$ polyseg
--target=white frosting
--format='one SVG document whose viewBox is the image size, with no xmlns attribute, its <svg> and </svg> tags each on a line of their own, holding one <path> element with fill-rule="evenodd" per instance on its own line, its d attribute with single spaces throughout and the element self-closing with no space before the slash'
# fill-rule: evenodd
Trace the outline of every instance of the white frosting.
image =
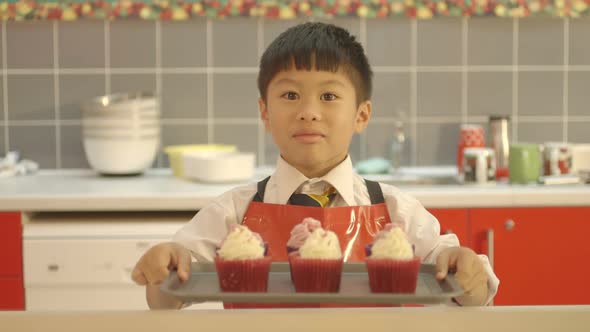
<svg viewBox="0 0 590 332">
<path fill-rule="evenodd" d="M 334 232 L 328 231 L 321 228 L 316 228 L 299 249 L 300 258 L 325 259 L 340 259 L 342 256 L 339 240 Z"/>
<path fill-rule="evenodd" d="M 246 226 L 237 225 L 232 229 L 223 242 L 221 247 L 218 251 L 218 255 L 222 258 L 228 260 L 241 260 L 263 258 L 265 249 L 263 243 L 261 240 L 259 235 L 250 231 Z"/>
<path fill-rule="evenodd" d="M 395 227 L 390 230 L 381 233 L 376 239 L 371 248 L 371 254 L 370 258 L 380 258 L 404 260 L 411 260 L 414 256 L 413 249 L 402 229 L 398 227 Z"/>
</svg>

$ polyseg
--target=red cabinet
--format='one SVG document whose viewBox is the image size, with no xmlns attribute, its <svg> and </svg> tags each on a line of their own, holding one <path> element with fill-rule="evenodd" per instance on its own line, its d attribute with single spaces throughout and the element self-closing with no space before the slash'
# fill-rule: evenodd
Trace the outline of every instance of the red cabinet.
<svg viewBox="0 0 590 332">
<path fill-rule="evenodd" d="M 468 221 L 468 209 L 428 209 L 429 212 L 435 216 L 438 220 L 440 224 L 441 228 L 441 234 L 453 233 L 457 235 L 459 239 L 461 246 L 469 246 Z"/>
<path fill-rule="evenodd" d="M 0 306 L 0 310 L 24 310 L 24 294 L 22 266 L 22 231 L 20 213 L 10 213 L 0 212 Z"/>
<path fill-rule="evenodd" d="M 494 269 L 500 281 L 499 291 L 494 301 L 496 305 L 586 304 L 590 304 L 590 286 L 588 282 L 590 269 L 586 263 L 590 254 L 590 247 L 587 243 L 590 237 L 590 207 L 568 208 L 560 207 L 552 208 L 501 208 L 470 209 L 469 214 L 470 240 L 471 246 L 476 252 L 491 255 L 494 262 Z"/>
<path fill-rule="evenodd" d="M 5 310 L 24 310 L 25 306 L 24 301 L 24 292 L 23 281 L 22 277 L 14 278 L 8 277 L 4 277 L 0 276 L 0 311 Z"/>
</svg>

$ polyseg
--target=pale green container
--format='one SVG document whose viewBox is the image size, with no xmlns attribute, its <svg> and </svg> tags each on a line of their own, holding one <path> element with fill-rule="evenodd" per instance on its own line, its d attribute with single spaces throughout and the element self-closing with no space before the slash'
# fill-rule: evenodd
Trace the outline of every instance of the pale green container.
<svg viewBox="0 0 590 332">
<path fill-rule="evenodd" d="M 542 163 L 540 146 L 536 144 L 511 144 L 509 151 L 509 178 L 511 183 L 520 184 L 525 184 L 537 181 L 541 174 L 541 169 Z"/>
</svg>

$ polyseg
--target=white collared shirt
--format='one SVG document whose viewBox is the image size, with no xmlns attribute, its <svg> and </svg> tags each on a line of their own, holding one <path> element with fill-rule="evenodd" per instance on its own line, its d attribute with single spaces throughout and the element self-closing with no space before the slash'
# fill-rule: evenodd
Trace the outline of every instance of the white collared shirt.
<svg viewBox="0 0 590 332">
<path fill-rule="evenodd" d="M 309 179 L 279 156 L 276 169 L 267 184 L 264 196 L 264 203 L 286 204 L 293 193 L 321 194 L 331 185 L 338 191 L 336 197 L 330 202 L 329 207 L 371 205 L 370 197 L 363 178 L 354 171 L 350 156 L 323 177 Z M 256 182 L 229 191 L 216 198 L 197 213 L 194 218 L 176 233 L 173 240 L 190 250 L 197 261 L 213 261 L 215 254 L 215 249 L 225 237 L 231 224 L 241 223 L 249 205 L 257 191 Z M 456 234 L 440 235 L 440 226 L 438 220 L 427 211 L 417 199 L 400 191 L 397 187 L 380 183 L 391 220 L 402 227 L 415 247 L 415 253 L 422 258 L 424 263 L 435 263 L 438 255 L 445 248 L 460 246 Z M 489 302 L 495 294 L 499 283 L 485 255 L 479 255 L 489 277 Z"/>
</svg>

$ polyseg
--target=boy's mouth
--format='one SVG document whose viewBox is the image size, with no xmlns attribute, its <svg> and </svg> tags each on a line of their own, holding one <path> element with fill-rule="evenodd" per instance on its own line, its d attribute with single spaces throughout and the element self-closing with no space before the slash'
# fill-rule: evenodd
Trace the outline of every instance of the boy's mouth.
<svg viewBox="0 0 590 332">
<path fill-rule="evenodd" d="M 303 143 L 314 143 L 319 141 L 323 139 L 325 136 L 324 134 L 318 131 L 310 130 L 299 130 L 294 133 L 292 137 L 296 140 Z"/>
</svg>

